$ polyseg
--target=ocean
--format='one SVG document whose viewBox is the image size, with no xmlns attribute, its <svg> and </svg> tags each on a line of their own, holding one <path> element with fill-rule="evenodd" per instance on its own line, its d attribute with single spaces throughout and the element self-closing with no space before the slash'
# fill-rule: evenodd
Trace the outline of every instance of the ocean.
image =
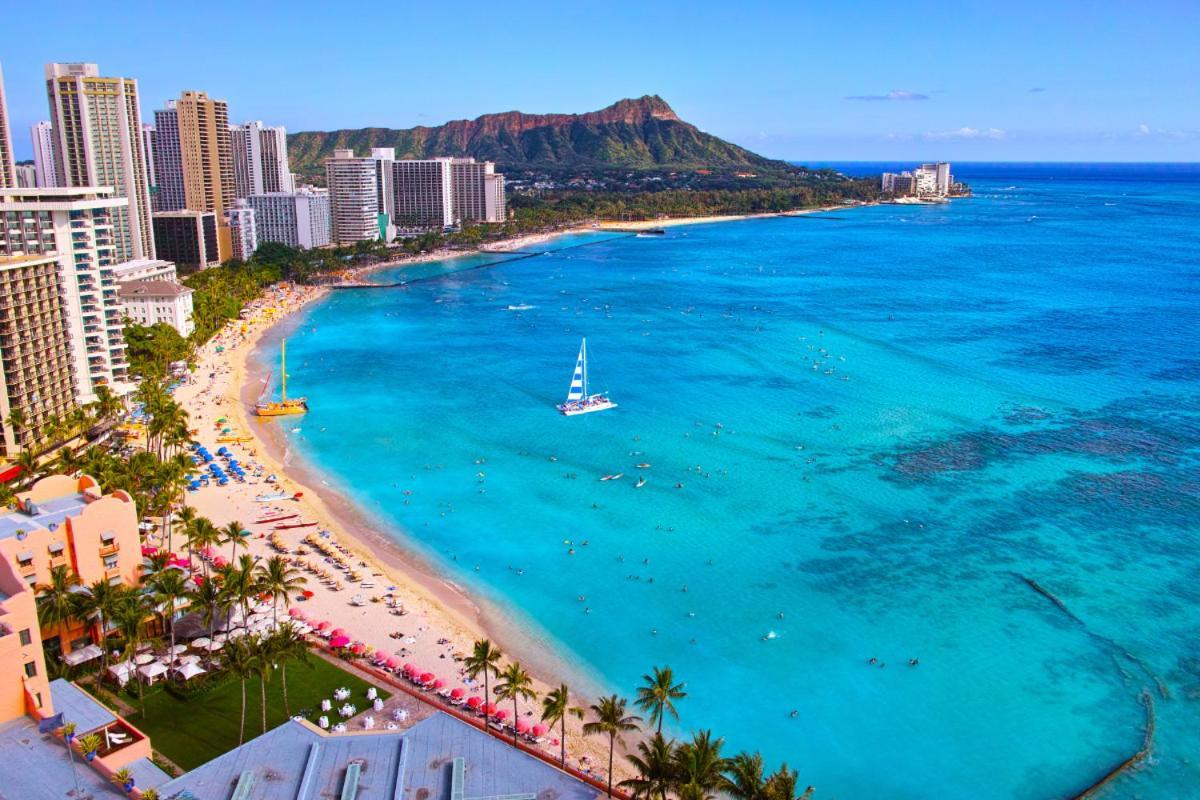
<svg viewBox="0 0 1200 800">
<path fill-rule="evenodd" d="M 1153 715 L 1152 758 L 1111 790 L 1113 796 L 1159 799 L 1195 796 L 1200 780 L 1200 175 L 1195 166 L 1065 165 L 955 165 L 976 196 L 941 206 L 879 206 L 812 215 L 670 228 L 662 238 L 588 234 L 555 240 L 550 253 L 520 259 L 491 255 L 424 266 L 404 288 L 336 292 L 309 310 L 288 339 L 291 388 L 308 396 L 312 410 L 301 422 L 285 422 L 291 455 L 311 464 L 399 541 L 485 601 L 535 645 L 554 650 L 584 684 L 629 696 L 651 666 L 669 664 L 688 687 L 673 735 L 710 727 L 732 751 L 758 748 L 772 765 L 784 760 L 825 798 L 1046 798 L 1072 796 L 1141 748 Z M 558 415 L 582 336 L 588 338 L 592 390 L 609 390 L 617 409 L 571 419 Z"/>
</svg>

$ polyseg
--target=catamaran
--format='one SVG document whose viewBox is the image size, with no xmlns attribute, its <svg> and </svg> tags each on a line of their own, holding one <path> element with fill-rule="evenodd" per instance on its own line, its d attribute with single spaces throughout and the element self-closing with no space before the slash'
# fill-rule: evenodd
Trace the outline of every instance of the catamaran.
<svg viewBox="0 0 1200 800">
<path fill-rule="evenodd" d="M 256 416 L 273 416 L 296 415 L 306 413 L 308 409 L 307 401 L 304 397 L 287 399 L 286 340 L 281 343 L 281 398 L 279 402 L 270 401 L 265 399 L 270 387 L 269 376 L 255 408 Z"/>
<path fill-rule="evenodd" d="M 617 404 L 609 399 L 606 393 L 588 394 L 588 387 L 587 348 L 585 337 L 581 345 L 566 401 L 556 407 L 565 416 L 579 415 L 614 408 Z"/>
</svg>

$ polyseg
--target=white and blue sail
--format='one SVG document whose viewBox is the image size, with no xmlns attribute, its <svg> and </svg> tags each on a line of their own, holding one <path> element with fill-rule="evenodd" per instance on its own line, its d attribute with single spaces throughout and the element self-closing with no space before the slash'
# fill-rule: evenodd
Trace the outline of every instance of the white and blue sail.
<svg viewBox="0 0 1200 800">
<path fill-rule="evenodd" d="M 607 393 L 589 394 L 588 388 L 587 344 L 585 337 L 581 344 L 566 401 L 558 406 L 558 410 L 565 415 L 569 416 L 603 410 L 617 406 L 607 397 Z"/>
</svg>

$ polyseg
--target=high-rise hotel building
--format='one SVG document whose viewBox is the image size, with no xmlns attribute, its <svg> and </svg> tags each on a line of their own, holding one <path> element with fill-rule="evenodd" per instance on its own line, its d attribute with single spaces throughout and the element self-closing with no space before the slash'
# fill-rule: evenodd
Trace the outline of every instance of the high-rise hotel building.
<svg viewBox="0 0 1200 800">
<path fill-rule="evenodd" d="M 506 217 L 504 175 L 495 173 L 494 162 L 478 162 L 473 158 L 453 158 L 450 163 L 453 203 L 453 212 L 456 222 L 470 221 L 494 223 L 503 222 Z"/>
<path fill-rule="evenodd" d="M 19 259 L 53 258 L 57 261 L 59 274 L 56 300 L 60 305 L 70 346 L 70 367 L 64 374 L 73 375 L 75 400 L 83 405 L 93 401 L 101 384 L 120 394 L 129 390 L 128 367 L 115 270 L 118 262 L 117 227 L 128 207 L 128 198 L 115 196 L 112 187 L 60 187 L 41 189 L 0 189 L 0 258 L 19 265 Z M 9 292 L 11 304 L 20 301 L 36 305 L 24 311 L 30 318 L 49 310 L 50 297 L 40 295 L 36 286 L 21 299 L 14 288 Z M 59 390 L 53 382 L 37 390 L 34 402 L 48 402 Z M 36 357 L 46 358 L 46 364 L 38 369 L 44 379 L 50 380 L 55 356 L 48 350 Z M 41 331 L 30 329 L 24 334 L 33 339 L 45 335 L 50 343 L 57 339 L 52 325 Z M 49 325 L 49 321 L 40 318 L 39 325 Z"/>
<path fill-rule="evenodd" d="M 158 194 L 163 196 L 157 211 L 187 210 L 213 213 L 218 223 L 218 258 L 222 261 L 232 256 L 232 244 L 225 218 L 226 211 L 232 207 L 235 194 L 233 155 L 226 101 L 209 98 L 205 92 L 184 91 L 180 98 L 155 115 L 155 153 Z"/>
<path fill-rule="evenodd" d="M 330 207 L 328 191 L 323 189 L 301 188 L 292 193 L 269 193 L 251 196 L 247 201 L 255 213 L 256 234 L 259 242 L 278 242 L 294 247 L 309 249 L 330 244 Z"/>
<path fill-rule="evenodd" d="M 395 225 L 402 233 L 425 230 L 441 230 L 455 224 L 454 206 L 452 158 L 437 158 L 425 160 L 402 160 L 394 162 L 392 187 Z"/>
<path fill-rule="evenodd" d="M 336 244 L 352 244 L 364 240 L 381 238 L 381 215 L 385 212 L 381 209 L 378 188 L 378 159 L 372 157 L 356 158 L 351 149 L 335 149 L 332 157 L 325 162 L 331 217 L 330 229 L 332 242 Z"/>
<path fill-rule="evenodd" d="M 282 126 L 266 128 L 260 120 L 230 127 L 232 142 L 235 196 L 243 199 L 267 193 L 292 192 L 294 187 L 288 164 L 287 153 L 286 130 Z"/>
<path fill-rule="evenodd" d="M 50 63 L 45 70 L 54 143 L 56 182 L 63 187 L 114 187 L 114 198 L 125 198 L 128 204 L 113 208 L 112 233 L 116 261 L 155 257 L 151 220 L 151 203 L 147 178 L 136 80 L 122 77 L 101 77 L 96 63 Z"/>
<path fill-rule="evenodd" d="M 52 188 L 58 185 L 55 170 L 55 162 L 53 129 L 49 121 L 41 121 L 31 126 L 31 138 L 33 146 L 34 164 L 36 176 L 36 186 L 40 188 Z"/>
<path fill-rule="evenodd" d="M 17 184 L 14 157 L 11 140 L 4 86 L 2 66 L 0 66 L 0 188 L 15 188 Z"/>
</svg>

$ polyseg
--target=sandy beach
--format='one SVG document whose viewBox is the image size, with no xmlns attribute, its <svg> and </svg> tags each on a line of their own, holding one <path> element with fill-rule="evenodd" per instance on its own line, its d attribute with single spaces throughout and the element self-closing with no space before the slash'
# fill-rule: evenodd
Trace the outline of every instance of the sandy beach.
<svg viewBox="0 0 1200 800">
<path fill-rule="evenodd" d="M 296 287 L 271 290 L 251 307 L 245 319 L 230 324 L 199 351 L 191 378 L 175 390 L 175 397 L 187 411 L 197 440 L 214 452 L 223 445 L 233 453 L 248 475 L 246 482 L 207 486 L 186 495 L 186 503 L 220 526 L 236 520 L 253 533 L 244 541 L 250 554 L 263 560 L 280 552 L 328 575 L 338 583 L 326 586 L 315 572 L 303 570 L 313 597 L 293 604 L 311 622 L 327 621 L 367 647 L 433 673 L 446 682 L 447 692 L 460 687 L 469 695 L 482 695 L 482 681 L 468 680 L 459 661 L 479 638 L 491 638 L 511 657 L 520 660 L 534 677 L 539 697 L 564 680 L 572 685 L 575 704 L 586 707 L 593 700 L 586 688 L 544 654 L 521 652 L 490 628 L 479 605 L 412 554 L 406 552 L 384 531 L 375 528 L 353 505 L 302 466 L 291 463 L 275 426 L 296 424 L 300 417 L 259 420 L 249 412 L 261 389 L 262 377 L 253 375 L 249 363 L 260 337 L 330 291 L 324 288 Z M 568 722 L 568 762 L 580 770 L 602 776 L 607 750 L 598 738 L 583 738 L 579 720 Z M 540 721 L 540 701 L 520 703 L 518 717 L 532 724 Z M 558 752 L 556 729 L 543 736 L 542 747 L 553 756 Z M 260 503 L 255 497 L 283 492 L 289 498 Z M 316 523 L 305 527 L 274 531 L 274 524 Z M 257 520 L 283 516 L 290 519 L 256 525 Z M 400 617 L 386 601 L 388 597 L 405 612 Z M 218 556 L 230 558 L 229 546 L 218 548 Z M 511 714 L 511 701 L 500 705 Z M 177 538 L 175 550 L 185 549 Z"/>
</svg>

